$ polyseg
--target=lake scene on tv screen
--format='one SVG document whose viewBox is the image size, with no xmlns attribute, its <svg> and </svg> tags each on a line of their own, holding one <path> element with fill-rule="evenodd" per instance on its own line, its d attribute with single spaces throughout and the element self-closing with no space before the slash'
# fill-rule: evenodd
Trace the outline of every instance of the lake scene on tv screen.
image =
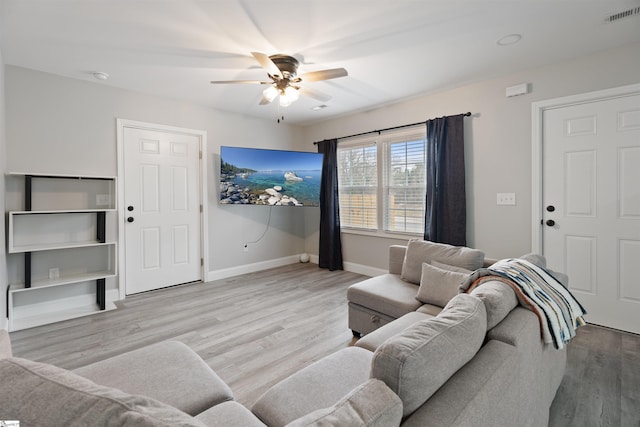
<svg viewBox="0 0 640 427">
<path fill-rule="evenodd" d="M 219 203 L 224 204 L 233 204 L 279 206 L 319 206 L 319 200 L 322 165 L 322 154 L 318 153 L 221 146 L 221 153 Z"/>
</svg>

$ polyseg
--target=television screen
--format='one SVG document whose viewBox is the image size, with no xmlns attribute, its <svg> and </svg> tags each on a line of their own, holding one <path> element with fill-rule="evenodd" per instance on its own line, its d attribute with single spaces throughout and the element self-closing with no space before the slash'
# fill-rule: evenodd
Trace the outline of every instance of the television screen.
<svg viewBox="0 0 640 427">
<path fill-rule="evenodd" d="M 221 153 L 219 203 L 224 204 L 264 205 L 277 206 L 319 206 L 319 198 L 323 155 L 319 153 L 249 148 L 222 146 Z"/>
</svg>

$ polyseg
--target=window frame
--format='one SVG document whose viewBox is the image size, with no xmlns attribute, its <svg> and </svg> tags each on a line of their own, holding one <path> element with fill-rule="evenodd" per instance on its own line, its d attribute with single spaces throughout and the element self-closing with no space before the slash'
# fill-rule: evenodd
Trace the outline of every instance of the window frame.
<svg viewBox="0 0 640 427">
<path fill-rule="evenodd" d="M 373 134 L 351 138 L 341 141 L 338 146 L 338 152 L 342 149 L 352 149 L 357 147 L 376 146 L 377 181 L 376 190 L 376 229 L 371 229 L 341 225 L 341 232 L 352 234 L 357 234 L 369 236 L 386 237 L 400 236 L 405 237 L 423 237 L 423 231 L 418 232 L 406 231 L 386 230 L 388 199 L 387 173 L 388 169 L 387 161 L 389 157 L 388 152 L 391 143 L 408 142 L 418 140 L 426 141 L 426 127 L 420 128 L 416 127 L 392 131 L 388 131 L 381 135 Z M 423 190 L 426 192 L 426 175 Z M 339 177 L 338 182 L 339 190 L 341 185 Z M 424 204 L 423 206 L 423 222 L 424 218 Z"/>
</svg>

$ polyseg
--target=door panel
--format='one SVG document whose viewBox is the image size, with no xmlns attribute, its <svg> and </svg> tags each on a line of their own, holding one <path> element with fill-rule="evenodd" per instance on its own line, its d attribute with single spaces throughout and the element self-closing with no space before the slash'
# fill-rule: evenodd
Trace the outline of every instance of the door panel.
<svg viewBox="0 0 640 427">
<path fill-rule="evenodd" d="M 568 273 L 570 288 L 588 311 L 585 321 L 640 334 L 640 282 L 633 268 L 640 260 L 640 95 L 630 95 L 548 109 L 543 112 L 543 206 L 554 206 L 544 211 L 543 236 L 543 252 L 551 269 Z"/>
<path fill-rule="evenodd" d="M 126 275 L 126 293 L 131 294 L 202 279 L 201 256 L 201 231 L 199 177 L 199 165 L 200 140 L 197 136 L 163 131 L 124 127 L 125 205 L 134 209 L 125 213 L 129 219 L 125 223 Z"/>
</svg>

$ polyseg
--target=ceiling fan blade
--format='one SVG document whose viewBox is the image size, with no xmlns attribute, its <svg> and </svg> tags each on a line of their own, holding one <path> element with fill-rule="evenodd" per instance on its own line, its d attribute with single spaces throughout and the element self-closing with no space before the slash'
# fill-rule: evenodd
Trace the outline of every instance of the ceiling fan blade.
<svg viewBox="0 0 640 427">
<path fill-rule="evenodd" d="M 273 81 L 269 82 L 256 80 L 234 80 L 232 81 L 210 81 L 211 84 L 273 84 Z"/>
<path fill-rule="evenodd" d="M 262 96 L 260 101 L 258 105 L 267 105 L 274 101 L 271 101 L 264 96 Z"/>
<path fill-rule="evenodd" d="M 308 82 L 320 81 L 325 80 L 348 76 L 347 70 L 343 68 L 336 68 L 334 69 L 329 69 L 325 70 L 308 72 L 301 75 L 299 77 L 301 81 Z"/>
<path fill-rule="evenodd" d="M 324 93 L 314 89 L 312 89 L 306 86 L 304 86 L 300 88 L 299 92 L 304 95 L 315 99 L 322 102 L 326 102 L 330 100 L 331 98 L 332 97 Z"/>
<path fill-rule="evenodd" d="M 269 57 L 269 56 L 263 53 L 257 52 L 250 52 L 265 70 L 266 69 L 269 75 L 277 75 L 281 77 L 282 73 L 276 65 Z"/>
</svg>

